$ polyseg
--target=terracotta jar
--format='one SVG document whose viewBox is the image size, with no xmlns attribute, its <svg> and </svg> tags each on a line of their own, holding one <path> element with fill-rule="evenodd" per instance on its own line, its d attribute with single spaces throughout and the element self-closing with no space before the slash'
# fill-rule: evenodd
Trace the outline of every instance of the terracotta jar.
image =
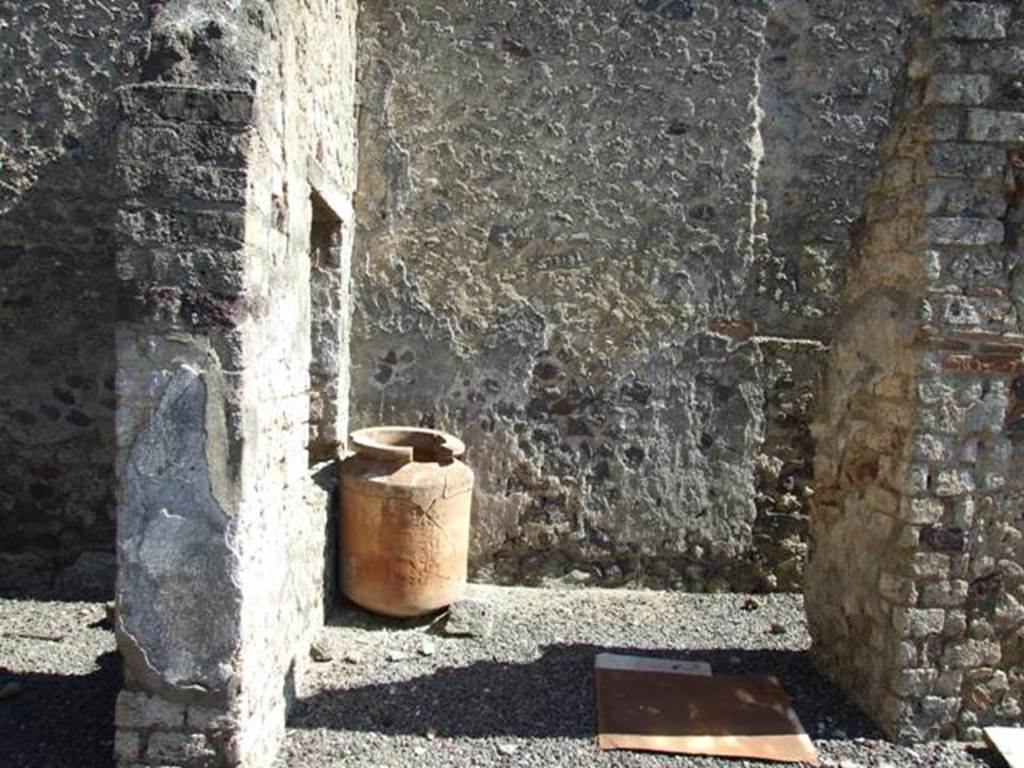
<svg viewBox="0 0 1024 768">
<path fill-rule="evenodd" d="M 372 611 L 391 616 L 407 617 L 425 614 L 450 604 L 464 593 L 466 586 L 471 500 L 474 475 L 459 459 L 466 449 L 463 443 L 453 436 L 431 429 L 387 426 L 356 431 L 350 437 L 355 453 L 342 463 L 339 526 L 339 574 L 342 593 L 357 604 Z"/>
</svg>

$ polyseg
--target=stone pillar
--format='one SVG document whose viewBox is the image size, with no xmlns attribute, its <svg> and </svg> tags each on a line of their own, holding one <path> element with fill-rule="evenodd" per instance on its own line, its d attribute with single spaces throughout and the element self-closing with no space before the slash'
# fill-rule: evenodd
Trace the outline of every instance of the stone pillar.
<svg viewBox="0 0 1024 768">
<path fill-rule="evenodd" d="M 181 765 L 239 762 L 242 716 L 238 686 L 242 631 L 241 461 L 244 455 L 246 416 L 242 408 L 243 325 L 258 310 L 244 296 L 245 213 L 252 96 L 243 91 L 152 85 L 127 88 L 121 98 L 122 123 L 117 139 L 117 175 L 125 193 L 117 221 L 117 265 L 120 290 L 120 320 L 117 333 L 118 539 L 117 637 L 124 664 L 124 688 L 116 705 L 116 755 L 121 764 Z"/>
<path fill-rule="evenodd" d="M 805 589 L 815 662 L 854 697 L 892 737 L 906 741 L 946 737 L 977 738 L 984 724 L 1019 722 L 1024 691 L 1024 527 L 1024 269 L 1019 232 L 1024 215 L 1024 73 L 1020 52 L 1024 39 L 1024 6 L 995 2 L 921 2 L 909 51 L 902 103 L 869 200 L 859 256 L 845 295 L 846 310 L 832 349 L 828 397 L 815 430 L 818 442 L 811 553 Z"/>
<path fill-rule="evenodd" d="M 348 268 L 351 243 L 351 192 L 355 185 L 355 0 L 288 2 L 256 11 L 227 0 L 183 0 L 154 8 L 149 55 L 142 69 L 147 82 L 122 91 L 116 167 L 121 196 L 116 223 L 120 315 L 117 334 L 118 548 L 117 633 L 126 673 L 116 712 L 116 753 L 122 766 L 268 766 L 273 762 L 311 641 L 322 624 L 325 574 L 330 562 L 328 524 L 335 467 L 321 461 L 333 457 L 347 422 Z"/>
</svg>

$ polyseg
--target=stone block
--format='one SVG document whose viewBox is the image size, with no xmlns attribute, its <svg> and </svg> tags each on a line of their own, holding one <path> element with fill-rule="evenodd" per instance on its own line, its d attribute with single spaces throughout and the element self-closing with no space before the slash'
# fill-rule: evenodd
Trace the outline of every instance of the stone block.
<svg viewBox="0 0 1024 768">
<path fill-rule="evenodd" d="M 962 638 L 966 635 L 967 627 L 966 613 L 961 610 L 947 610 L 942 634 L 945 638 L 957 640 Z"/>
<path fill-rule="evenodd" d="M 192 734 L 157 732 L 151 735 L 149 739 L 146 754 L 149 761 L 160 761 L 172 764 L 191 763 L 215 758 L 217 753 L 204 734 Z"/>
<path fill-rule="evenodd" d="M 920 606 L 926 608 L 943 608 L 954 607 L 962 605 L 966 599 L 968 585 L 966 581 L 960 580 L 951 580 L 949 581 L 932 582 L 922 585 L 920 592 Z"/>
<path fill-rule="evenodd" d="M 119 728 L 115 733 L 114 746 L 114 755 L 118 761 L 133 761 L 138 759 L 140 755 L 142 747 L 142 737 L 139 732 L 127 730 Z"/>
<path fill-rule="evenodd" d="M 237 725 L 237 720 L 233 714 L 221 709 L 194 705 L 187 708 L 186 724 L 187 730 L 198 731 L 204 731 L 225 730 Z"/>
<path fill-rule="evenodd" d="M 893 656 L 893 661 L 901 667 L 915 667 L 920 657 L 917 647 L 914 642 L 900 641 L 895 644 L 895 648 Z"/>
<path fill-rule="evenodd" d="M 960 694 L 964 678 L 962 670 L 958 670 L 946 669 L 941 672 L 936 679 L 933 689 L 936 695 L 944 697 L 954 697 Z"/>
<path fill-rule="evenodd" d="M 955 218 L 931 218 L 927 220 L 927 236 L 930 242 L 939 245 L 958 245 L 977 246 L 998 244 L 1002 243 L 1004 236 L 1004 227 L 1001 221 L 993 219 Z"/>
<path fill-rule="evenodd" d="M 989 435 L 999 435 L 1002 431 L 1002 425 L 1006 421 L 1008 401 L 1007 389 L 997 382 L 992 384 L 991 388 L 969 408 L 964 423 L 964 427 L 968 432 Z"/>
<path fill-rule="evenodd" d="M 944 469 L 939 472 L 936 480 L 934 492 L 939 498 L 952 498 L 969 494 L 975 490 L 975 483 L 972 473 L 968 470 Z"/>
<path fill-rule="evenodd" d="M 1004 215 L 1006 206 L 1005 200 L 999 188 L 988 185 L 975 185 L 969 182 L 948 180 L 930 182 L 926 190 L 926 212 L 931 216 L 966 217 L 988 219 L 998 219 Z"/>
<path fill-rule="evenodd" d="M 929 147 L 926 155 L 929 166 L 934 174 L 939 177 L 987 180 L 999 180 L 1002 176 L 1005 164 L 1005 152 L 1000 148 L 981 145 L 968 145 L 953 143 L 938 143 Z"/>
<path fill-rule="evenodd" d="M 999 633 L 1010 633 L 1016 628 L 1024 625 L 1024 607 L 1018 599 L 1005 590 L 999 596 L 996 604 L 994 618 L 994 626 Z"/>
<path fill-rule="evenodd" d="M 1005 143 L 1018 143 L 1024 141 L 1024 113 L 1016 112 L 981 109 L 973 109 L 968 112 L 966 138 L 971 141 Z"/>
<path fill-rule="evenodd" d="M 964 640 L 947 647 L 942 655 L 943 663 L 953 668 L 960 669 L 968 669 L 994 665 L 998 665 L 1001 659 L 1001 650 L 998 642 L 991 640 Z"/>
<path fill-rule="evenodd" d="M 935 25 L 935 36 L 940 39 L 945 38 L 969 40 L 993 40 L 1005 38 L 1012 11 L 1007 5 L 980 2 L 948 2 L 941 7 L 937 15 Z"/>
<path fill-rule="evenodd" d="M 918 498 L 914 499 L 902 499 L 903 516 L 906 521 L 918 525 L 922 525 L 938 523 L 943 519 L 945 512 L 945 507 L 942 501 L 932 498 Z"/>
<path fill-rule="evenodd" d="M 1003 490 L 1007 484 L 1007 476 L 998 472 L 987 472 L 982 474 L 980 484 L 980 488 L 986 492 L 993 492 Z"/>
<path fill-rule="evenodd" d="M 980 44 L 971 48 L 970 56 L 972 69 L 1014 76 L 1024 75 L 1024 48 L 1018 45 L 1010 46 L 995 44 Z"/>
<path fill-rule="evenodd" d="M 956 442 L 948 436 L 923 433 L 914 435 L 913 448 L 913 456 L 915 460 L 930 462 L 943 463 L 953 460 L 956 455 Z"/>
<path fill-rule="evenodd" d="M 972 617 L 969 630 L 969 635 L 971 639 L 984 641 L 991 640 L 995 637 L 994 627 L 990 621 L 982 615 L 975 614 Z"/>
<path fill-rule="evenodd" d="M 941 634 L 945 618 L 944 610 L 935 609 L 898 608 L 893 613 L 893 626 L 900 637 L 921 638 Z"/>
<path fill-rule="evenodd" d="M 898 696 L 905 698 L 919 698 L 931 693 L 938 674 L 936 670 L 926 668 L 924 669 L 905 669 L 897 671 L 891 683 L 891 690 Z"/>
<path fill-rule="evenodd" d="M 912 559 L 912 572 L 915 578 L 942 579 L 949 577 L 951 562 L 949 555 L 931 552 L 917 552 Z"/>
<path fill-rule="evenodd" d="M 975 105 L 984 103 L 992 93 L 992 79 L 989 75 L 971 74 L 936 74 L 931 77 L 926 88 L 925 99 L 926 104 L 952 104 Z"/>
<path fill-rule="evenodd" d="M 147 728 L 151 727 L 170 728 L 181 728 L 184 724 L 185 706 L 161 698 L 138 692 L 122 691 L 118 696 L 115 709 L 115 724 L 120 728 Z"/>
<path fill-rule="evenodd" d="M 950 724 L 956 717 L 960 702 L 958 697 L 944 698 L 933 696 L 925 696 L 921 701 L 921 714 L 926 725 L 933 726 L 941 726 Z"/>
<path fill-rule="evenodd" d="M 973 497 L 965 497 L 957 500 L 953 505 L 951 520 L 953 525 L 962 529 L 969 528 L 974 518 L 975 506 Z"/>
<path fill-rule="evenodd" d="M 919 544 L 920 538 L 920 526 L 911 524 L 902 526 L 898 534 L 896 542 L 898 546 L 903 549 L 912 550 L 916 548 Z"/>
<path fill-rule="evenodd" d="M 246 90 L 218 87 L 203 88 L 188 86 L 165 86 L 161 84 L 141 84 L 123 88 L 120 93 L 122 115 L 134 122 L 173 121 L 247 126 L 252 120 L 254 98 L 252 93 Z"/>
<path fill-rule="evenodd" d="M 940 142 L 956 141 L 960 139 L 962 119 L 960 107 L 932 107 L 928 115 L 924 129 L 928 131 L 931 141 Z"/>
</svg>

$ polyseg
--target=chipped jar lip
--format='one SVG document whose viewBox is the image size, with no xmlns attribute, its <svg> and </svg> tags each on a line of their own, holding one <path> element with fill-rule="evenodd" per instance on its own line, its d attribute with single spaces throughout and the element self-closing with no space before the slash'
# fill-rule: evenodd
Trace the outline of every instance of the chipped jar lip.
<svg viewBox="0 0 1024 768">
<path fill-rule="evenodd" d="M 423 451 L 429 462 L 443 462 L 459 458 L 465 454 L 465 444 L 455 436 L 441 430 L 419 427 L 387 425 L 367 428 L 354 431 L 350 434 L 350 440 L 356 453 L 365 457 L 387 462 L 404 463 L 424 461 Z"/>
</svg>

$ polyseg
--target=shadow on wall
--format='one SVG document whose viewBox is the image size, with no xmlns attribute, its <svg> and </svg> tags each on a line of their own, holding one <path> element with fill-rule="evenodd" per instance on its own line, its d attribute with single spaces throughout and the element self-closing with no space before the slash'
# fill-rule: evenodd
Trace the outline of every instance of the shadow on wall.
<svg viewBox="0 0 1024 768">
<path fill-rule="evenodd" d="M 114 567 L 114 350 L 115 289 L 113 209 L 118 192 L 111 172 L 117 121 L 116 88 L 138 78 L 151 5 L 143 0 L 77 0 L 65 3 L 5 3 L 0 31 L 0 59 L 6 68 L 0 82 L 0 346 L 0 588 L 45 594 L 55 587 L 67 596 L 112 595 Z"/>
<path fill-rule="evenodd" d="M 322 608 L 324 620 L 328 621 L 332 611 L 339 599 L 339 591 L 337 573 L 337 523 L 338 483 L 340 463 L 337 459 L 318 464 L 313 470 L 312 479 L 317 488 L 324 494 L 328 507 L 324 523 L 323 575 Z"/>
<path fill-rule="evenodd" d="M 421 735 L 430 727 L 441 737 L 590 737 L 596 734 L 593 669 L 595 655 L 602 652 L 628 653 L 709 661 L 715 673 L 775 675 L 789 695 L 811 738 L 881 738 L 880 732 L 863 713 L 838 690 L 814 671 L 807 653 L 794 651 L 719 649 L 704 650 L 611 648 L 585 644 L 556 644 L 543 647 L 541 658 L 529 663 L 477 662 L 465 667 L 449 667 L 403 682 L 377 683 L 354 688 L 327 690 L 297 702 L 288 721 L 292 728 L 325 728 L 393 734 Z"/>
<path fill-rule="evenodd" d="M 0 214 L 0 356 L 0 589 L 41 594 L 56 588 L 65 595 L 103 597 L 112 593 L 114 569 L 113 547 L 115 531 L 113 487 L 115 452 L 115 369 L 114 325 L 116 308 L 113 236 L 113 187 L 110 176 L 114 114 L 85 126 L 77 126 L 74 140 L 65 137 L 65 153 L 40 172 L 35 183 Z"/>
<path fill-rule="evenodd" d="M 81 768 L 108 768 L 113 764 L 114 712 L 116 697 L 121 684 L 121 664 L 117 652 L 108 652 L 96 658 L 98 669 L 87 675 L 68 675 L 33 673 L 21 674 L 6 673 L 0 666 L 0 687 L 13 682 L 22 687 L 19 694 L 0 701 L 0 765 L 24 768 L 42 768 L 46 766 L 75 766 Z"/>
</svg>

